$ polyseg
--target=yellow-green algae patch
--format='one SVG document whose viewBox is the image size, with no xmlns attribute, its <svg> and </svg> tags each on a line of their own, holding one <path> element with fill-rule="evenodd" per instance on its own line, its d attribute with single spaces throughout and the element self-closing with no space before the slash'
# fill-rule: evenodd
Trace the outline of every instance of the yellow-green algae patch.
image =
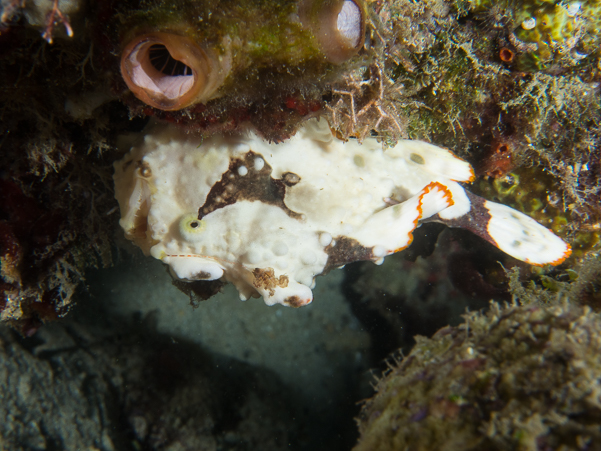
<svg viewBox="0 0 601 451">
<path fill-rule="evenodd" d="M 572 1 L 540 0 L 501 1 L 481 0 L 472 0 L 465 8 L 493 28 L 507 29 L 511 32 L 510 39 L 513 49 L 517 52 L 516 65 L 520 70 L 534 71 L 551 69 L 554 65 L 568 62 L 572 65 L 597 50 L 598 39 L 597 33 L 601 8 L 598 0 Z"/>
<path fill-rule="evenodd" d="M 502 177 L 496 178 L 480 178 L 474 185 L 474 191 L 486 198 L 512 207 L 528 215 L 547 227 L 563 238 L 569 240 L 573 249 L 572 260 L 581 258 L 591 251 L 599 250 L 599 240 L 601 232 L 597 228 L 585 227 L 573 228 L 574 219 L 568 205 L 564 206 L 564 200 L 561 196 L 561 189 L 560 180 L 541 167 L 536 166 L 532 167 L 520 167 Z"/>
</svg>

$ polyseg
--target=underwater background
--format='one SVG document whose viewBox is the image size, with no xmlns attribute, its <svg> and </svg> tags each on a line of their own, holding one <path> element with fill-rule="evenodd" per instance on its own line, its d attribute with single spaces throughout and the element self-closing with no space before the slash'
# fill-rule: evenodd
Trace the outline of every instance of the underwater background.
<svg viewBox="0 0 601 451">
<path fill-rule="evenodd" d="M 597 1 L 511 0 L 338 1 L 314 0 L 123 0 L 0 0 L 0 450 L 438 450 L 601 450 L 601 263 L 599 256 L 601 190 L 600 41 L 601 4 Z M 285 143 L 309 118 L 324 118 L 337 139 L 362 141 L 376 139 L 391 148 L 401 139 L 418 139 L 449 148 L 475 168 L 469 191 L 532 216 L 571 245 L 572 255 L 557 266 L 532 266 L 515 259 L 470 232 L 427 222 L 415 231 L 411 246 L 376 265 L 369 261 L 350 263 L 317 278 L 312 303 L 304 307 L 266 306 L 260 298 L 241 302 L 235 288 L 219 281 L 184 283 L 124 237 L 114 190 L 113 166 L 155 121 L 203 138 L 252 130 L 267 141 Z M 152 62 L 156 57 L 173 74 L 193 72 L 199 86 L 170 88 Z M 141 65 L 166 92 L 157 96 L 141 80 L 134 61 L 147 51 L 149 60 Z"/>
</svg>

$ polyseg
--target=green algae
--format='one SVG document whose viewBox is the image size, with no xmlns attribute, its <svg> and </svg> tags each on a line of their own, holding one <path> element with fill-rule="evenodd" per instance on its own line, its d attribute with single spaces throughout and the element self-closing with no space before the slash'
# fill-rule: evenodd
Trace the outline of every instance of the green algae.
<svg viewBox="0 0 601 451">
<path fill-rule="evenodd" d="M 501 26 L 507 28 L 512 46 L 517 53 L 515 67 L 520 70 L 535 71 L 551 69 L 557 71 L 557 65 L 570 67 L 577 64 L 591 52 L 596 52 L 599 42 L 596 31 L 601 10 L 598 0 L 577 1 L 567 2 L 551 0 L 502 1 L 498 2 L 487 0 L 475 0 L 470 3 L 469 12 L 489 22 L 494 18 L 493 26 Z"/>
<path fill-rule="evenodd" d="M 599 424 L 601 410 L 597 397 L 601 389 L 597 375 L 601 368 L 601 343 L 597 332 L 601 326 L 601 316 L 590 309 L 565 303 L 547 306 L 533 304 L 501 306 L 493 302 L 488 313 L 468 313 L 463 325 L 440 329 L 432 338 L 417 337 L 417 344 L 407 357 L 392 362 L 389 369 L 376 384 L 376 395 L 365 403 L 358 420 L 361 437 L 355 451 L 377 449 L 382 451 L 403 449 L 422 450 L 538 450 L 542 444 L 550 449 L 586 449 L 587 444 L 598 443 L 601 439 Z"/>
<path fill-rule="evenodd" d="M 369 134 L 377 134 L 386 145 L 392 145 L 399 138 L 422 139 L 450 148 L 478 168 L 489 164 L 494 144 L 507 143 L 513 165 L 518 168 L 537 165 L 557 181 L 553 191 L 560 200 L 550 222 L 542 216 L 543 222 L 556 229 L 593 231 L 601 218 L 601 178 L 599 153 L 594 151 L 601 135 L 598 117 L 601 109 L 598 87 L 601 81 L 598 36 L 591 29 L 599 20 L 598 2 L 582 2 L 580 6 L 550 1 L 431 1 L 415 3 L 404 0 L 397 0 L 378 4 L 378 13 L 371 17 L 373 38 L 367 54 L 373 61 L 367 70 L 353 70 L 343 82 L 335 83 L 332 99 L 326 106 L 331 125 L 344 137 L 353 136 L 361 139 Z M 551 54 L 542 57 L 517 36 L 528 39 L 520 30 L 539 34 L 531 38 L 546 41 Z M 525 29 L 520 25 L 529 15 L 544 12 L 551 17 L 537 21 L 538 28 Z M 530 198 L 531 206 L 524 206 L 524 212 L 546 204 L 547 193 L 539 191 L 541 199 Z M 544 66 L 526 69 L 529 59 L 535 57 L 544 59 Z M 588 251 L 593 247 L 591 240 L 570 234 Z M 527 184 L 529 175 L 525 173 L 520 181 Z"/>
<path fill-rule="evenodd" d="M 125 9 L 121 14 L 121 41 L 126 42 L 134 36 L 150 32 L 169 32 L 189 37 L 202 46 L 212 47 L 222 45 L 224 39 L 231 41 L 229 50 L 233 55 L 232 72 L 245 71 L 243 77 L 239 74 L 234 76 L 235 80 L 225 86 L 224 92 L 243 82 L 245 78 L 252 78 L 252 73 L 264 66 L 276 67 L 283 66 L 296 71 L 299 65 L 304 65 L 305 70 L 313 69 L 315 76 L 322 71 L 327 62 L 310 30 L 303 28 L 295 15 L 298 3 L 293 0 L 272 0 L 265 2 L 249 0 L 244 2 L 230 1 L 221 2 L 213 1 L 202 2 L 184 1 L 172 2 L 158 1 L 147 4 L 145 8 L 130 10 Z"/>
</svg>

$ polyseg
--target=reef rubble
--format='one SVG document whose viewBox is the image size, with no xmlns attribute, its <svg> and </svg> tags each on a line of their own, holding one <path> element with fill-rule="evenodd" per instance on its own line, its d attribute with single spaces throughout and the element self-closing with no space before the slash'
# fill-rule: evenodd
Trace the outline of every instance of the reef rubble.
<svg viewBox="0 0 601 451">
<path fill-rule="evenodd" d="M 598 375 L 601 368 L 599 331 L 601 317 L 587 306 L 576 306 L 565 301 L 549 305 L 515 303 L 503 306 L 493 302 L 486 313 L 475 312 L 464 315 L 464 322 L 458 326 L 442 328 L 430 338 L 416 337 L 416 345 L 408 355 L 389 360 L 389 368 L 375 383 L 375 396 L 364 403 L 358 422 L 361 436 L 355 450 L 441 449 L 456 450 L 477 450 L 600 449 L 600 391 Z"/>
</svg>

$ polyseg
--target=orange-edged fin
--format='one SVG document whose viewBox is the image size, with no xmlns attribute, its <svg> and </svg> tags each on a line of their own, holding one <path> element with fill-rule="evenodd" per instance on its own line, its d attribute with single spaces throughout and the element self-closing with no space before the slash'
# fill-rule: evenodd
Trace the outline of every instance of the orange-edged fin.
<svg viewBox="0 0 601 451">
<path fill-rule="evenodd" d="M 480 236 L 511 256 L 517 259 L 536 266 L 551 265 L 558 265 L 571 255 L 572 250 L 569 244 L 530 217 L 516 210 L 504 205 L 489 201 L 470 193 L 466 192 L 471 204 L 469 212 L 458 218 L 447 219 L 437 215 L 431 219 L 442 222 L 452 227 L 459 227 L 467 229 Z"/>
<path fill-rule="evenodd" d="M 451 191 L 443 184 L 439 182 L 431 182 L 414 196 L 401 203 L 385 208 L 372 216 L 356 231 L 347 236 L 357 241 L 363 246 L 372 249 L 374 258 L 380 258 L 403 249 L 411 244 L 413 237 L 412 233 L 422 219 L 427 218 L 453 205 L 453 197 Z"/>
<path fill-rule="evenodd" d="M 541 266 L 547 264 L 558 265 L 571 255 L 571 247 L 555 234 L 528 216 L 507 206 L 488 201 L 484 201 L 484 207 L 488 209 L 491 218 L 488 223 L 487 230 L 497 247 L 512 256 L 533 265 Z"/>
<path fill-rule="evenodd" d="M 434 181 L 427 185 L 418 195 L 418 209 L 420 213 L 418 220 L 421 220 L 429 217 L 453 205 L 454 205 L 453 196 L 450 190 L 440 182 Z M 417 221 L 414 226 L 417 227 Z"/>
</svg>

